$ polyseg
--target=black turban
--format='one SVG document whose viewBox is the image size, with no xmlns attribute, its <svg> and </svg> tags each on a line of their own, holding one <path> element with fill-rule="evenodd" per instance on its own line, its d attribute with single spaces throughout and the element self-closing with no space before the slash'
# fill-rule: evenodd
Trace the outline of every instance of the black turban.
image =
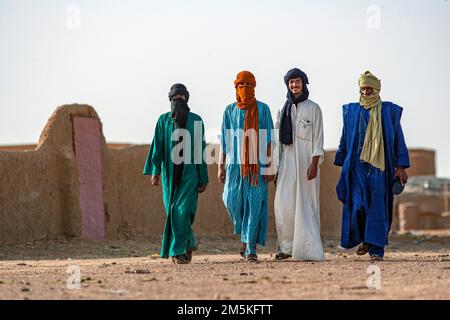
<svg viewBox="0 0 450 320">
<path fill-rule="evenodd" d="M 169 93 L 169 99 L 171 103 L 171 116 L 173 121 L 178 129 L 186 129 L 186 124 L 188 116 L 190 109 L 187 103 L 189 99 L 189 93 L 186 87 L 182 84 L 177 83 L 172 86 Z M 184 167 L 184 160 L 179 164 L 174 164 L 174 170 L 173 183 L 175 187 L 180 185 Z M 179 94 L 186 96 L 186 100 L 179 98 L 174 100 L 173 97 Z M 184 136 L 180 135 L 178 142 L 179 143 L 183 142 L 183 137 Z M 179 155 L 183 158 L 183 149 L 181 149 Z"/>
<path fill-rule="evenodd" d="M 295 105 L 308 99 L 309 95 L 309 91 L 307 86 L 309 82 L 307 75 L 301 70 L 297 68 L 295 68 L 288 71 L 284 77 L 284 81 L 287 87 L 287 99 L 285 103 L 281 113 L 280 130 L 280 143 L 287 145 L 291 145 L 293 142 L 293 133 L 291 115 L 291 110 L 292 104 L 296 104 Z M 297 78 L 301 78 L 303 85 L 303 89 L 302 93 L 299 97 L 295 98 L 291 92 L 289 88 L 289 80 Z"/>
<path fill-rule="evenodd" d="M 189 99 L 189 93 L 185 85 L 184 85 L 180 83 L 177 83 L 173 85 L 172 86 L 170 89 L 169 96 L 169 100 L 172 101 L 172 99 L 175 95 L 180 94 L 185 96 L 188 103 Z"/>
</svg>

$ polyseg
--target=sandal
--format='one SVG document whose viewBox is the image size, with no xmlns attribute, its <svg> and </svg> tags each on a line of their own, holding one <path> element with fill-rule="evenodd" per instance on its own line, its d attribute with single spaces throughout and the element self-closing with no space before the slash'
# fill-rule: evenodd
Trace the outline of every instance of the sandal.
<svg viewBox="0 0 450 320">
<path fill-rule="evenodd" d="M 193 251 L 197 251 L 198 249 L 198 248 L 196 245 L 195 247 L 191 247 L 193 248 L 187 250 L 186 254 L 189 259 L 189 263 L 192 259 L 192 257 Z"/>
<path fill-rule="evenodd" d="M 189 264 L 190 262 L 189 256 L 186 254 L 181 255 L 172 257 L 172 260 L 174 264 Z"/>
<path fill-rule="evenodd" d="M 246 261 L 251 262 L 257 262 L 258 260 L 258 258 L 256 254 L 250 254 L 246 256 L 245 257 Z"/>
<path fill-rule="evenodd" d="M 363 243 L 358 247 L 358 248 L 356 252 L 357 255 L 365 255 L 369 250 L 371 246 L 367 244 Z"/>
<path fill-rule="evenodd" d="M 282 252 L 279 253 L 275 255 L 275 260 L 281 261 L 284 260 L 291 258 L 292 256 L 288 254 L 286 254 Z"/>
<path fill-rule="evenodd" d="M 240 251 L 240 255 L 243 257 L 245 257 L 246 247 L 246 243 L 242 242 L 241 241 Z"/>
<path fill-rule="evenodd" d="M 371 255 L 373 256 L 370 256 L 370 260 L 375 262 L 376 261 L 383 261 L 384 259 L 383 257 L 375 255 Z"/>
</svg>

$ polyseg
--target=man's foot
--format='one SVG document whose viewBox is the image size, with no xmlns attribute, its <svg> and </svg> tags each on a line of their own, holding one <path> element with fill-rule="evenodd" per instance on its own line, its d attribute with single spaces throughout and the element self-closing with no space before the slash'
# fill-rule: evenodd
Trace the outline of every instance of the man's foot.
<svg viewBox="0 0 450 320">
<path fill-rule="evenodd" d="M 199 250 L 198 249 L 198 247 L 196 246 L 192 248 L 187 250 L 186 254 L 189 259 L 189 262 L 191 262 L 192 258 L 193 251 Z"/>
<path fill-rule="evenodd" d="M 356 252 L 357 255 L 364 255 L 369 251 L 370 247 L 370 245 L 363 243 L 358 247 L 358 248 Z"/>
<path fill-rule="evenodd" d="M 241 241 L 240 251 L 240 255 L 243 257 L 245 257 L 246 247 L 246 243 L 242 242 Z"/>
<path fill-rule="evenodd" d="M 188 255 L 186 254 L 181 255 L 172 257 L 172 260 L 174 264 L 188 264 L 190 263 L 190 259 Z"/>
<path fill-rule="evenodd" d="M 245 256 L 246 261 L 251 262 L 257 262 L 258 260 L 258 258 L 256 254 L 250 254 Z"/>
<path fill-rule="evenodd" d="M 288 259 L 292 257 L 291 255 L 283 253 L 283 252 L 276 254 L 275 259 L 276 260 L 278 260 L 279 261 Z"/>
<path fill-rule="evenodd" d="M 373 256 L 370 256 L 370 260 L 373 261 L 383 261 L 384 259 L 383 257 L 375 255 L 371 255 Z"/>
</svg>

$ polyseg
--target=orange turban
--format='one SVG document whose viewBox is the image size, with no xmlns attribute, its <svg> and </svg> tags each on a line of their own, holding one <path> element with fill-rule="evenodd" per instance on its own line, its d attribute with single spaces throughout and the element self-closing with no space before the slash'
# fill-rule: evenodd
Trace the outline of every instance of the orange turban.
<svg viewBox="0 0 450 320">
<path fill-rule="evenodd" d="M 252 185 L 258 185 L 258 111 L 257 102 L 255 96 L 255 91 L 256 81 L 254 75 L 248 71 L 243 71 L 238 74 L 234 83 L 236 90 L 237 105 L 240 110 L 245 110 L 244 131 L 241 154 L 242 161 L 241 165 L 242 177 L 250 176 L 250 181 Z M 253 133 L 244 134 L 250 129 L 254 129 Z M 239 83 L 246 85 L 239 88 Z"/>
</svg>

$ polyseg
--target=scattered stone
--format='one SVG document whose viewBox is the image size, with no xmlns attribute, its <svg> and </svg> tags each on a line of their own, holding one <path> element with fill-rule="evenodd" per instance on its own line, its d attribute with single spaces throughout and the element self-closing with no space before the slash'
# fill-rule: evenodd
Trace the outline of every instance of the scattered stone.
<svg viewBox="0 0 450 320">
<path fill-rule="evenodd" d="M 137 274 L 150 274 L 150 270 L 146 269 L 139 269 L 134 272 Z"/>
<path fill-rule="evenodd" d="M 247 280 L 249 281 L 244 281 L 240 283 L 247 284 L 255 284 L 258 282 L 255 280 Z"/>
<path fill-rule="evenodd" d="M 242 272 L 241 271 L 240 276 L 247 276 L 248 274 L 249 273 Z"/>
<path fill-rule="evenodd" d="M 143 282 L 150 282 L 157 281 L 157 278 L 154 277 L 149 279 L 144 279 Z"/>
<path fill-rule="evenodd" d="M 22 288 L 21 291 L 24 292 L 28 292 L 31 290 L 28 288 Z"/>
<path fill-rule="evenodd" d="M 331 248 L 335 247 L 334 246 L 334 242 L 331 240 L 327 240 L 325 243 L 326 247 Z"/>
<path fill-rule="evenodd" d="M 27 266 L 27 264 L 25 263 L 18 263 L 17 266 Z"/>
<path fill-rule="evenodd" d="M 367 286 L 352 286 L 347 289 L 353 290 L 368 289 Z"/>
<path fill-rule="evenodd" d="M 151 255 L 148 257 L 151 259 L 159 259 L 160 258 L 160 254 L 155 253 Z"/>
<path fill-rule="evenodd" d="M 105 290 L 106 293 L 114 294 L 119 295 L 121 295 L 129 293 L 129 291 L 127 290 Z"/>
</svg>

